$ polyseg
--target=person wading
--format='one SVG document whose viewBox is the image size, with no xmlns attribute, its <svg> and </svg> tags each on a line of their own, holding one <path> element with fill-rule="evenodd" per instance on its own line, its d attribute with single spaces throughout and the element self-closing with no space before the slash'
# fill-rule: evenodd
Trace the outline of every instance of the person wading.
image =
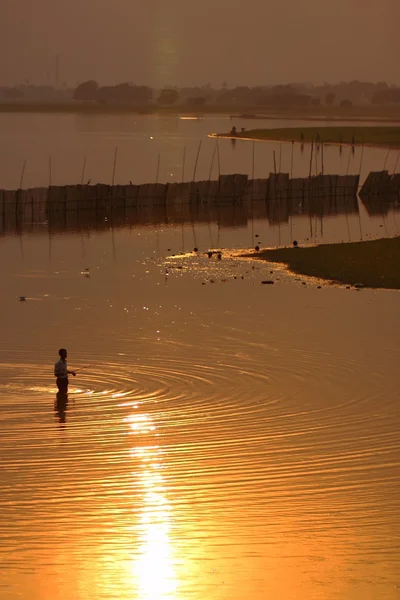
<svg viewBox="0 0 400 600">
<path fill-rule="evenodd" d="M 73 371 L 69 371 L 67 368 L 67 350 L 63 348 L 59 350 L 60 359 L 55 363 L 54 371 L 54 375 L 56 378 L 57 387 L 60 392 L 66 394 L 68 390 L 68 383 L 69 385 L 68 375 L 72 375 L 74 376 L 77 374 Z"/>
</svg>

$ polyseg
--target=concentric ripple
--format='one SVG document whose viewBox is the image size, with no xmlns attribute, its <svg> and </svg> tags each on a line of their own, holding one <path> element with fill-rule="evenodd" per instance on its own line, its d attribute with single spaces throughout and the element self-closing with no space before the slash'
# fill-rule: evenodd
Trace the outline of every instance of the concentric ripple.
<svg viewBox="0 0 400 600">
<path fill-rule="evenodd" d="M 0 366 L 0 406 L 2 489 L 0 501 L 0 557 L 8 574 L 25 572 L 30 561 L 54 577 L 64 563 L 63 553 L 67 551 L 69 564 L 82 564 L 87 577 L 100 565 L 105 581 L 97 584 L 95 596 L 87 589 L 88 598 L 109 598 L 120 577 L 130 577 L 143 597 L 173 597 L 179 580 L 188 576 L 181 565 L 205 560 L 204 551 L 216 563 L 236 546 L 253 560 L 269 538 L 279 547 L 280 539 L 324 539 L 331 555 L 337 557 L 353 546 L 348 540 L 349 526 L 359 531 L 361 547 L 366 531 L 375 536 L 376 548 L 357 555 L 376 560 L 383 547 L 389 523 L 398 525 L 398 503 L 400 442 L 397 435 L 398 411 L 392 388 L 386 384 L 384 364 L 371 371 L 369 391 L 359 390 L 357 383 L 366 373 L 364 363 L 352 353 L 337 353 L 302 347 L 280 346 L 249 338 L 244 329 L 226 330 L 223 324 L 192 344 L 167 342 L 162 348 L 151 342 L 133 360 L 126 351 L 103 356 L 71 378 L 68 399 L 59 399 L 50 371 L 38 363 L 8 362 Z M 386 557 L 398 565 L 395 536 L 386 538 Z M 310 541 L 310 560 L 323 562 L 325 553 Z M 154 563 L 161 565 L 160 581 L 156 584 L 150 575 Z M 112 571 L 113 555 L 118 557 L 119 572 Z M 289 546 L 280 549 L 281 554 L 297 552 Z M 209 583 L 199 584 L 197 589 L 207 592 Z M 129 598 L 125 583 L 120 597 Z"/>
</svg>

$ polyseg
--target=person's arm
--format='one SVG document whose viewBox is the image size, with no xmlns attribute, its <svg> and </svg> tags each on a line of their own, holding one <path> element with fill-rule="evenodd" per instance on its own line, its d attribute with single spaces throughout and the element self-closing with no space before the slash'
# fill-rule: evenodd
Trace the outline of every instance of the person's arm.
<svg viewBox="0 0 400 600">
<path fill-rule="evenodd" d="M 74 376 L 75 378 L 76 374 L 74 371 L 71 371 L 67 370 L 67 374 L 70 374 Z"/>
</svg>

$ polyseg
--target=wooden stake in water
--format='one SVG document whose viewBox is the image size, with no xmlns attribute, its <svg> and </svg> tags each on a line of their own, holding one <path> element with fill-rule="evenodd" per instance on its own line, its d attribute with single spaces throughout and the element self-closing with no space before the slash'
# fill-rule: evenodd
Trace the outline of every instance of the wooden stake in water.
<svg viewBox="0 0 400 600">
<path fill-rule="evenodd" d="M 321 167 L 322 175 L 324 175 L 324 143 L 322 140 L 321 145 Z"/>
<path fill-rule="evenodd" d="M 276 156 L 275 151 L 273 151 L 273 155 L 274 171 L 275 175 L 277 174 L 276 161 Z"/>
<path fill-rule="evenodd" d="M 116 146 L 114 156 L 113 168 L 112 181 L 112 186 L 114 186 L 115 180 L 116 165 L 117 161 L 118 146 Z"/>
<path fill-rule="evenodd" d="M 24 176 L 25 171 L 26 167 L 26 163 L 27 163 L 26 159 L 25 159 L 23 164 L 21 173 L 19 189 L 22 189 Z"/>
<path fill-rule="evenodd" d="M 85 154 L 83 161 L 82 171 L 81 178 L 81 185 L 83 185 L 84 181 L 85 170 L 86 166 L 86 156 Z"/>
<path fill-rule="evenodd" d="M 291 162 L 290 177 L 292 180 L 293 176 L 293 167 L 294 149 L 294 141 L 292 140 L 291 158 Z"/>
<path fill-rule="evenodd" d="M 182 184 L 184 181 L 185 166 L 186 152 L 186 146 L 184 146 L 183 151 L 182 168 Z"/>
<path fill-rule="evenodd" d="M 360 166 L 359 164 L 359 174 L 361 177 L 362 166 L 363 162 L 364 146 L 364 142 L 361 147 Z"/>
<path fill-rule="evenodd" d="M 350 163 L 352 155 L 352 148 L 350 147 L 348 162 L 347 167 L 346 173 L 346 177 L 348 176 L 350 165 Z"/>
<path fill-rule="evenodd" d="M 282 144 L 280 144 L 279 161 L 279 173 L 281 173 L 282 157 Z"/>
<path fill-rule="evenodd" d="M 318 157 L 319 147 L 318 143 L 316 143 L 315 154 L 315 175 L 318 176 Z"/>
<path fill-rule="evenodd" d="M 197 153 L 196 159 L 194 167 L 193 177 L 193 181 L 194 183 L 195 179 L 197 169 L 198 161 L 200 153 L 202 141 L 200 140 Z"/>
<path fill-rule="evenodd" d="M 217 148 L 217 145 L 215 145 L 212 156 L 212 159 L 209 172 L 209 181 L 211 180 L 212 172 L 214 161 L 215 156 Z"/>
<path fill-rule="evenodd" d="M 252 181 L 254 181 L 255 169 L 255 143 L 253 140 L 252 155 Z"/>
<path fill-rule="evenodd" d="M 388 160 L 391 149 L 391 146 L 389 146 L 387 154 L 385 160 L 383 168 L 384 171 L 386 169 L 386 165 Z"/>
<path fill-rule="evenodd" d="M 216 143 L 217 154 L 218 172 L 218 177 L 220 177 L 221 173 L 220 156 L 219 148 L 218 137 Z"/>
<path fill-rule="evenodd" d="M 49 187 L 51 187 L 52 183 L 52 159 L 50 155 L 49 160 Z"/>
<path fill-rule="evenodd" d="M 400 151 L 397 156 L 397 157 L 394 168 L 393 173 L 394 174 L 396 173 L 399 160 L 400 156 Z"/>
<path fill-rule="evenodd" d="M 160 152 L 158 155 L 157 167 L 156 176 L 156 182 L 155 182 L 157 185 L 159 177 L 160 161 Z"/>
<path fill-rule="evenodd" d="M 311 179 L 312 173 L 312 161 L 313 157 L 314 143 L 312 139 L 311 146 L 310 164 L 309 171 L 309 176 Z"/>
</svg>

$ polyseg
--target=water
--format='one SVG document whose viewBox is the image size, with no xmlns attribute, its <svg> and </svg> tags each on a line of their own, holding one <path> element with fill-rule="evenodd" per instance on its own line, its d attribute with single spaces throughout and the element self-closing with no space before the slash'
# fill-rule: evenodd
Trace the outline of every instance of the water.
<svg viewBox="0 0 400 600">
<path fill-rule="evenodd" d="M 115 148 L 118 147 L 115 183 L 150 183 L 156 181 L 159 155 L 160 163 L 158 179 L 161 183 L 185 180 L 191 181 L 195 172 L 195 163 L 200 141 L 202 142 L 195 179 L 208 179 L 210 175 L 216 180 L 218 173 L 217 159 L 211 164 L 216 141 L 207 137 L 210 133 L 229 131 L 233 124 L 247 129 L 309 126 L 311 121 L 238 119 L 220 116 L 207 116 L 197 121 L 177 116 L 133 115 L 62 115 L 0 114 L 0 179 L 2 188 L 15 189 L 19 187 L 25 159 L 26 167 L 23 177 L 23 187 L 54 185 L 76 184 L 81 182 L 84 162 L 84 181 L 112 183 Z M 275 150 L 277 168 L 298 177 L 308 176 L 310 168 L 310 150 L 307 144 L 302 154 L 300 145 L 295 145 L 292 159 L 292 144 L 256 142 L 253 166 L 253 142 L 220 140 L 220 169 L 222 173 L 238 172 L 265 178 L 274 170 L 273 154 Z M 366 148 L 361 158 L 361 148 L 356 148 L 354 153 L 347 147 L 340 153 L 338 147 L 326 147 L 324 153 L 324 169 L 326 173 L 341 174 L 361 172 L 362 181 L 371 170 L 381 170 L 384 166 L 391 171 L 395 168 L 398 152 L 394 150 Z M 314 154 L 312 173 L 322 170 L 322 156 Z M 359 122 L 338 122 L 338 125 L 359 126 Z M 319 122 L 322 127 L 331 123 Z"/>
<path fill-rule="evenodd" d="M 302 242 L 365 239 L 398 233 L 399 207 L 359 205 L 325 208 L 322 215 L 290 214 L 275 220 L 256 207 L 251 215 L 225 205 L 211 214 L 165 221 L 158 214 L 109 222 L 110 215 L 97 215 L 78 223 L 28 224 L 2 232 L 0 240 L 1 306 L 0 375 L 0 600 L 54 598 L 58 600 L 139 599 L 163 600 L 245 598 L 390 600 L 399 598 L 400 457 L 398 397 L 400 328 L 397 291 L 349 290 L 293 277 L 270 265 L 235 259 L 235 249 L 252 247 L 258 239 L 265 245 L 289 244 L 294 234 Z M 68 403 L 57 400 L 52 369 L 60 346 L 68 347 L 70 368 L 86 367 L 71 380 Z M 222 261 L 204 254 L 210 248 L 223 248 Z M 262 279 L 276 278 L 275 286 L 261 286 Z"/>
</svg>

